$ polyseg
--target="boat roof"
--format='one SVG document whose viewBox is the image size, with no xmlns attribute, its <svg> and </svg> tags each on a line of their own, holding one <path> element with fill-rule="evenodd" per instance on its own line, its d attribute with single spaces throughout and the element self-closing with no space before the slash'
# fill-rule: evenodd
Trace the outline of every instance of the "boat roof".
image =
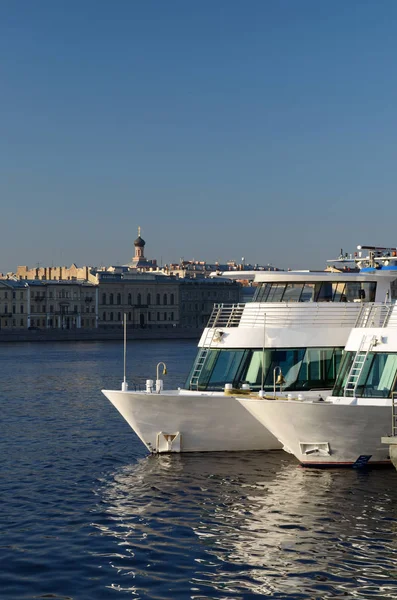
<svg viewBox="0 0 397 600">
<path fill-rule="evenodd" d="M 233 273 L 211 274 L 212 278 L 222 280 L 227 279 L 246 280 L 255 281 L 255 283 L 272 283 L 315 282 L 319 282 L 328 281 L 332 282 L 345 281 L 378 281 L 380 276 L 392 281 L 397 278 L 397 272 L 386 270 L 369 269 L 371 270 L 359 271 L 356 270 L 336 272 L 332 271 L 277 271 L 257 272 Z"/>
</svg>

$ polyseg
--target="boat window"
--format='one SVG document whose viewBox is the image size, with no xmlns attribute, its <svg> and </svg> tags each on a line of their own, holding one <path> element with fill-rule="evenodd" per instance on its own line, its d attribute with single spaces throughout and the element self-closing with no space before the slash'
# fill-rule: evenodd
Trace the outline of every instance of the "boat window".
<svg viewBox="0 0 397 600">
<path fill-rule="evenodd" d="M 331 282 L 322 282 L 317 284 L 315 284 L 315 302 L 328 302 L 332 301 L 332 286 Z"/>
<path fill-rule="evenodd" d="M 343 353 L 343 351 L 337 348 L 333 350 L 332 355 L 327 359 L 328 363 L 326 375 L 326 387 L 328 388 L 333 386 L 340 367 L 341 362 Z"/>
<path fill-rule="evenodd" d="M 345 292 L 347 299 L 348 302 L 352 302 L 356 300 L 360 300 L 361 298 L 360 289 L 361 291 L 361 283 L 359 282 L 347 282 L 346 285 L 346 292 Z"/>
<path fill-rule="evenodd" d="M 374 353 L 370 353 L 366 360 L 365 366 L 360 376 L 358 385 L 356 391 L 356 396 L 369 397 L 389 397 L 393 388 L 396 376 L 397 368 L 397 354 Z"/>
<path fill-rule="evenodd" d="M 254 302 L 266 302 L 271 288 L 271 284 L 267 283 L 263 284 L 261 284 L 258 286 L 253 299 Z"/>
<path fill-rule="evenodd" d="M 338 283 L 334 283 L 332 284 L 333 292 L 333 301 L 336 302 L 347 301 L 347 298 L 345 294 L 345 288 L 346 284 L 344 282 L 340 282 Z"/>
<path fill-rule="evenodd" d="M 335 379 L 335 372 L 334 349 L 330 348 L 307 348 L 299 373 L 297 377 L 296 385 L 303 389 L 312 389 L 320 387 L 329 387 L 331 381 L 331 386 Z"/>
<path fill-rule="evenodd" d="M 264 389 L 271 392 L 274 388 L 275 369 L 280 367 L 285 380 L 283 390 L 304 390 L 320 388 L 330 388 L 334 385 L 335 377 L 340 361 L 342 353 L 342 348 L 288 348 L 290 349 L 242 350 L 209 350 L 207 357 L 199 374 L 198 390 L 223 390 L 226 383 L 231 383 L 235 388 L 239 388 L 244 383 L 249 383 L 252 390 L 257 391 L 262 388 L 262 376 L 264 381 Z M 191 380 L 199 362 L 200 352 L 190 373 L 186 385 L 189 389 L 193 385 Z"/>
<path fill-rule="evenodd" d="M 234 385 L 236 379 L 236 375 L 243 357 L 249 351 L 242 350 L 222 351 L 218 350 L 210 351 L 199 378 L 199 389 L 223 390 L 226 383 L 230 383 Z"/>
<path fill-rule="evenodd" d="M 267 370 L 265 381 L 265 389 L 269 390 L 273 390 L 274 386 L 274 380 L 278 373 L 274 371 L 278 367 L 280 367 L 285 380 L 285 383 L 282 389 L 293 389 L 300 369 L 301 363 L 305 353 L 305 348 L 298 348 L 300 349 L 277 350 L 273 350 L 268 353 L 271 354 L 271 361 L 268 369 Z"/>
<path fill-rule="evenodd" d="M 269 292 L 266 302 L 281 302 L 282 300 L 286 285 L 285 283 L 273 283 Z"/>
<path fill-rule="evenodd" d="M 304 284 L 300 300 L 302 302 L 312 302 L 314 301 L 315 293 L 315 284 L 313 283 L 304 283 Z"/>
<path fill-rule="evenodd" d="M 365 293 L 365 295 L 363 299 L 365 302 L 375 302 L 376 292 L 376 282 L 364 282 L 362 285 L 362 289 Z"/>
<path fill-rule="evenodd" d="M 291 283 L 287 284 L 285 292 L 283 298 L 283 302 L 299 302 L 302 292 L 303 288 L 303 284 L 299 283 Z"/>
<path fill-rule="evenodd" d="M 355 281 L 343 282 L 322 281 L 310 283 L 309 282 L 303 283 L 292 282 L 286 283 L 263 283 L 259 285 L 253 299 L 254 302 L 352 302 L 356 301 L 365 302 L 374 302 L 376 293 L 376 282 L 359 282 Z"/>
<path fill-rule="evenodd" d="M 356 352 L 344 352 L 342 358 L 339 371 L 338 372 L 334 388 L 332 394 L 334 396 L 344 396 L 344 388 L 346 384 L 347 380 L 353 361 Z"/>
</svg>

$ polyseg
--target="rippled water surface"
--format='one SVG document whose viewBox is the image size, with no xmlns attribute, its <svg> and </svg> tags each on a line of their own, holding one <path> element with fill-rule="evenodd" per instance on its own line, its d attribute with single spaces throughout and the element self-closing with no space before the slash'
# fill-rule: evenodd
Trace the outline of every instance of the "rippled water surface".
<svg viewBox="0 0 397 600">
<path fill-rule="evenodd" d="M 259 596 L 299 599 L 358 598 L 397 599 L 397 474 L 393 469 L 363 472 L 348 470 L 303 470 L 284 452 L 150 456 L 128 426 L 100 392 L 101 388 L 119 387 L 122 379 L 122 349 L 118 343 L 42 344 L 0 344 L 1 455 L 0 470 L 0 598 L 16 600 L 39 598 L 93 600 L 112 598 L 165 599 L 253 599 Z M 128 377 L 154 378 L 157 361 L 165 360 L 169 371 L 167 385 L 182 385 L 196 351 L 194 342 L 148 342 L 128 344 Z"/>
</svg>

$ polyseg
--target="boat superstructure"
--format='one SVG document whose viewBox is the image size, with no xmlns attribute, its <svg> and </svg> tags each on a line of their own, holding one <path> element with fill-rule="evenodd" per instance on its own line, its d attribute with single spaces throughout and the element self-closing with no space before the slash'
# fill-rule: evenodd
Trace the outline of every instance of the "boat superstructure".
<svg viewBox="0 0 397 600">
<path fill-rule="evenodd" d="M 147 383 L 146 391 L 116 390 L 102 390 L 105 395 L 127 421 L 148 449 L 153 452 L 266 450 L 282 448 L 280 442 L 267 430 L 237 401 L 235 397 L 256 397 L 260 394 L 300 393 L 313 398 L 323 396 L 333 387 L 345 344 L 352 328 L 365 324 L 379 325 L 386 299 L 391 299 L 392 282 L 397 278 L 397 273 L 323 272 L 255 272 L 256 293 L 253 302 L 245 304 L 216 305 L 198 344 L 198 353 L 183 389 L 165 391 L 161 381 Z"/>
<path fill-rule="evenodd" d="M 389 447 L 381 442 L 381 437 L 390 434 L 392 423 L 392 405 L 397 392 L 397 305 L 379 307 L 380 320 L 377 327 L 373 327 L 370 320 L 353 329 L 348 339 L 333 392 L 323 400 L 292 397 L 280 399 L 241 399 L 241 404 L 280 440 L 285 450 L 294 454 L 304 466 L 363 466 L 369 464 L 390 464 Z"/>
</svg>

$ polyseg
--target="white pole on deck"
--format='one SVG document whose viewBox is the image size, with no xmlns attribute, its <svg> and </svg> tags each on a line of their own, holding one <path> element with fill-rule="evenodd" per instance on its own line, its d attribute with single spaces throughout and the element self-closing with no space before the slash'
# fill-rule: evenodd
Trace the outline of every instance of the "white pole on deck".
<svg viewBox="0 0 397 600">
<path fill-rule="evenodd" d="M 124 363 L 124 376 L 122 384 L 122 391 L 127 391 L 128 389 L 128 384 L 126 380 L 126 342 L 127 338 L 126 334 L 127 330 L 127 315 L 128 314 L 124 313 Z"/>
<path fill-rule="evenodd" d="M 266 324 L 266 313 L 264 313 L 263 337 L 262 361 L 262 365 L 261 384 L 261 389 L 259 392 L 259 396 L 262 397 L 264 396 L 264 376 L 265 356 L 265 344 Z"/>
</svg>

